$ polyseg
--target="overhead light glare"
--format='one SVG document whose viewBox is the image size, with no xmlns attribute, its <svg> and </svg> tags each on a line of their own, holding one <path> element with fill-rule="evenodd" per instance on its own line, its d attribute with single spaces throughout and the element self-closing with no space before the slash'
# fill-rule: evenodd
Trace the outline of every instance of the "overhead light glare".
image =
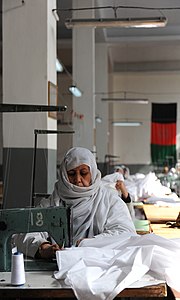
<svg viewBox="0 0 180 300">
<path fill-rule="evenodd" d="M 110 102 L 115 101 L 125 104 L 147 104 L 149 103 L 148 99 L 145 99 L 141 98 L 143 99 L 137 98 L 138 99 L 134 98 L 103 98 L 100 100 L 104 101 L 108 101 Z"/>
<path fill-rule="evenodd" d="M 112 122 L 113 127 L 114 126 L 129 127 L 137 127 L 142 125 L 142 122 L 128 121 L 118 121 L 120 122 L 116 121 L 118 122 Z"/>
<path fill-rule="evenodd" d="M 167 18 L 163 16 L 163 17 L 142 18 L 120 18 L 122 19 L 116 18 L 110 18 L 102 19 L 104 18 L 96 19 L 66 19 L 65 24 L 66 28 L 69 29 L 81 27 L 108 28 L 114 27 L 131 28 L 146 28 L 161 27 L 165 27 L 167 23 Z"/>
<path fill-rule="evenodd" d="M 100 124 L 101 122 L 102 124 L 102 118 L 100 116 L 96 116 L 95 118 L 96 122 Z"/>
<path fill-rule="evenodd" d="M 53 9 L 52 12 L 56 21 L 59 21 L 59 17 L 57 13 L 57 10 L 55 9 Z"/>
<path fill-rule="evenodd" d="M 63 72 L 63 67 L 59 60 L 56 58 L 56 71 L 59 72 Z"/>
<path fill-rule="evenodd" d="M 71 74 L 62 62 L 60 62 L 57 58 L 56 61 L 56 69 L 60 70 L 58 71 L 61 72 L 65 71 L 65 72 L 71 79 L 72 85 L 68 88 L 71 93 L 76 97 L 81 97 L 82 95 L 82 91 L 78 88 L 73 80 L 72 76 Z"/>
<path fill-rule="evenodd" d="M 82 95 L 82 93 L 79 88 L 74 85 L 69 87 L 69 91 L 76 97 L 81 97 Z"/>
</svg>

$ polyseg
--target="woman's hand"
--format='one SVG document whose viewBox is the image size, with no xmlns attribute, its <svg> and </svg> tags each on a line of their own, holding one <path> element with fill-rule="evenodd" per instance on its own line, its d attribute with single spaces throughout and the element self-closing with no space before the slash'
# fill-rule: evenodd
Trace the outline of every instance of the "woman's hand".
<svg viewBox="0 0 180 300">
<path fill-rule="evenodd" d="M 123 181 L 119 180 L 117 180 L 115 187 L 118 191 L 120 191 L 125 198 L 129 197 L 128 196 L 128 192 Z"/>
<path fill-rule="evenodd" d="M 84 238 L 80 239 L 76 242 L 76 247 L 78 247 L 82 240 L 86 239 Z"/>
<path fill-rule="evenodd" d="M 53 245 L 49 243 L 43 243 L 39 248 L 39 257 L 42 258 L 46 259 L 50 258 L 54 258 L 55 256 L 56 251 L 61 249 L 57 244 L 53 244 Z"/>
</svg>

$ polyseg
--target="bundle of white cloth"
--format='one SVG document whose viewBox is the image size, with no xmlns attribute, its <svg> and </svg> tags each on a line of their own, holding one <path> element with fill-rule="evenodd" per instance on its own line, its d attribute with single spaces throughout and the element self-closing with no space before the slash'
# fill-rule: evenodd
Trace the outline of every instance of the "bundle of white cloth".
<svg viewBox="0 0 180 300">
<path fill-rule="evenodd" d="M 167 187 L 162 185 L 160 181 L 157 177 L 154 172 L 149 172 L 149 173 L 145 175 L 140 173 L 136 173 L 135 175 L 130 175 L 124 182 L 129 193 L 130 193 L 132 201 L 136 202 L 140 198 L 147 198 L 152 196 L 161 197 L 172 193 L 170 188 Z"/>
<path fill-rule="evenodd" d="M 153 234 L 139 235 L 128 233 L 124 233 L 115 236 L 85 239 L 80 243 L 79 247 L 74 247 L 56 252 L 57 263 L 59 271 L 55 271 L 54 276 L 57 280 L 64 280 L 66 285 L 71 286 L 78 300 L 88 300 L 92 299 L 99 300 L 112 300 L 123 290 L 128 287 L 138 287 L 166 282 L 173 289 L 180 293 L 179 275 L 180 265 L 180 239 L 176 239 L 170 240 Z M 148 278 L 144 282 L 144 275 Z"/>
</svg>

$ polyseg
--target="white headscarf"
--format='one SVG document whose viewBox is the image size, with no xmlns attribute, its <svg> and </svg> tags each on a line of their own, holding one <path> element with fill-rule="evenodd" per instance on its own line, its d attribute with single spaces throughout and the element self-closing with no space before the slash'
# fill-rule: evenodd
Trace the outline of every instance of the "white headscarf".
<svg viewBox="0 0 180 300">
<path fill-rule="evenodd" d="M 92 152 L 85 148 L 79 147 L 73 147 L 75 148 L 71 148 L 66 154 L 66 155 L 64 159 L 64 163 L 67 171 L 68 171 L 77 167 L 83 164 L 85 164 L 88 166 L 89 166 L 92 178 L 92 180 L 93 182 L 95 178 L 98 170 L 97 171 L 97 166 L 94 155 L 93 156 Z"/>
<path fill-rule="evenodd" d="M 91 198 L 91 202 L 94 196 L 97 192 L 98 189 L 101 182 L 101 174 L 97 167 L 94 155 L 88 149 L 80 147 L 74 147 L 69 150 L 66 154 L 60 166 L 59 187 L 58 193 L 60 197 L 60 199 L 73 206 L 81 201 L 86 201 Z M 85 163 L 90 168 L 91 178 L 91 185 L 88 187 L 80 187 L 70 183 L 68 178 L 67 171 L 75 168 Z"/>
</svg>

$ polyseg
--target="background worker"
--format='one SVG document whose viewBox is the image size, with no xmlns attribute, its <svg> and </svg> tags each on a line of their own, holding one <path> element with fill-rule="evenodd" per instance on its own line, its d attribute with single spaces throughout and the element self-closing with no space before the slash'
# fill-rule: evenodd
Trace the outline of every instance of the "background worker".
<svg viewBox="0 0 180 300">
<path fill-rule="evenodd" d="M 129 175 L 129 169 L 124 166 L 115 166 L 114 169 L 114 173 L 110 174 L 107 175 L 102 178 L 102 183 L 107 187 L 117 191 L 120 197 L 126 204 L 129 210 L 130 214 L 133 220 L 135 218 L 135 214 L 131 197 L 127 189 L 124 181 Z"/>
</svg>

